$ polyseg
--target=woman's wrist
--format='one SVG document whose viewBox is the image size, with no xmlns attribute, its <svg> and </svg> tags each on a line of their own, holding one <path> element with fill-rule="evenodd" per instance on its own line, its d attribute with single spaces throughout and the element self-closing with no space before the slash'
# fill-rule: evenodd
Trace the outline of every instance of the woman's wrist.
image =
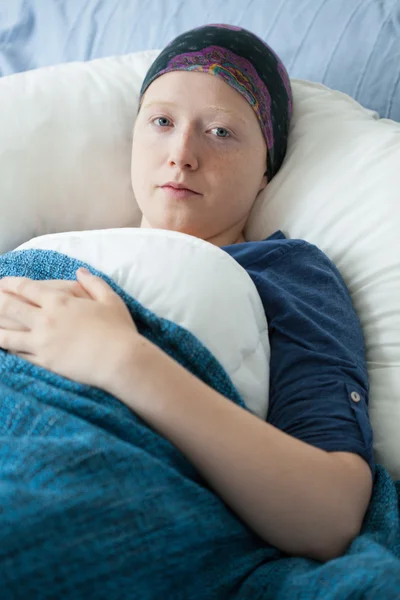
<svg viewBox="0 0 400 600">
<path fill-rule="evenodd" d="M 176 401 L 177 391 L 185 397 L 189 393 L 193 393 L 193 385 L 196 381 L 196 390 L 200 383 L 204 385 L 159 347 L 140 334 L 136 333 L 127 337 L 120 346 L 121 353 L 120 358 L 116 361 L 112 373 L 103 389 L 117 398 L 145 420 L 155 425 L 159 420 L 163 421 L 165 414 L 170 412 L 172 402 Z"/>
<path fill-rule="evenodd" d="M 118 398 L 123 402 L 131 404 L 134 398 L 135 390 L 139 395 L 141 384 L 151 371 L 148 367 L 153 353 L 157 347 L 140 333 L 130 331 L 124 339 L 119 341 L 118 349 L 113 354 L 112 364 L 110 370 L 105 374 L 105 380 L 101 387 L 107 392 Z"/>
</svg>

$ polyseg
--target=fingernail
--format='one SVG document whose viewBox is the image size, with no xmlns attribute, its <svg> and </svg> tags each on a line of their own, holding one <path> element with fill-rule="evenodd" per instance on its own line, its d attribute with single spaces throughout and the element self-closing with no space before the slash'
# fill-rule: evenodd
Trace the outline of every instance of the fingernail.
<svg viewBox="0 0 400 600">
<path fill-rule="evenodd" d="M 82 274 L 89 275 L 90 273 L 90 271 L 84 267 L 80 267 L 82 268 L 79 268 L 79 270 L 81 273 Z"/>
</svg>

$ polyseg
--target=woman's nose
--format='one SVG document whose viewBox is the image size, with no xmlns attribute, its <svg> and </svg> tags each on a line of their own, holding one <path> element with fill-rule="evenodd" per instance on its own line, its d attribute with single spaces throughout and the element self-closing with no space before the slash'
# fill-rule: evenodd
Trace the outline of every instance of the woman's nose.
<svg viewBox="0 0 400 600">
<path fill-rule="evenodd" d="M 181 169 L 194 170 L 198 169 L 198 153 L 196 147 L 196 143 L 193 136 L 190 132 L 178 135 L 172 140 L 170 151 L 169 162 L 170 166 L 176 166 Z"/>
</svg>

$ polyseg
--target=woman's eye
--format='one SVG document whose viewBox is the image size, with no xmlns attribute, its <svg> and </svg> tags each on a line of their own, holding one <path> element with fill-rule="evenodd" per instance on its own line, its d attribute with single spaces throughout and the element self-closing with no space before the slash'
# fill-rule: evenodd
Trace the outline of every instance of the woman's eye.
<svg viewBox="0 0 400 600">
<path fill-rule="evenodd" d="M 153 120 L 153 121 L 156 125 L 161 127 L 165 127 L 171 124 L 171 122 L 165 117 L 158 117 Z"/>
<path fill-rule="evenodd" d="M 212 131 L 214 131 L 216 136 L 222 138 L 230 137 L 230 134 L 228 130 L 222 127 L 217 127 L 212 129 Z"/>
</svg>

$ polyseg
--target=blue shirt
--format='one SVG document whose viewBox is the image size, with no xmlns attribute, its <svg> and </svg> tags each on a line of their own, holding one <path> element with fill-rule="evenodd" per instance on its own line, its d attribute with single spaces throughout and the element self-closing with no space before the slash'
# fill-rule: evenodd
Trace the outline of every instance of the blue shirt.
<svg viewBox="0 0 400 600">
<path fill-rule="evenodd" d="M 279 231 L 263 241 L 242 243 L 223 247 L 249 274 L 256 286 L 264 307 L 268 323 L 271 353 L 270 366 L 270 391 L 267 421 L 284 432 L 307 443 L 327 451 L 344 451 L 358 454 L 367 461 L 374 476 L 373 435 L 368 413 L 368 400 L 369 386 L 363 334 L 351 297 L 339 271 L 332 261 L 316 246 L 300 239 L 288 239 Z"/>
</svg>

